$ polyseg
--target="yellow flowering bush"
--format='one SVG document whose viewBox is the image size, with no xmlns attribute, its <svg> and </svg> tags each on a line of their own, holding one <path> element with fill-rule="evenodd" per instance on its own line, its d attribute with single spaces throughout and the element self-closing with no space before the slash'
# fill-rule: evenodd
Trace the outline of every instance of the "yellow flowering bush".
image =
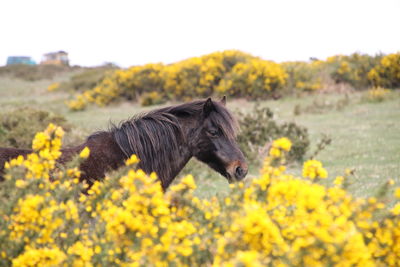
<svg viewBox="0 0 400 267">
<path fill-rule="evenodd" d="M 66 102 L 71 110 L 84 110 L 88 103 L 94 103 L 100 106 L 104 106 L 120 98 L 124 98 L 128 100 L 141 100 L 146 99 L 145 104 L 157 104 L 162 100 L 152 101 L 156 99 L 189 99 L 208 96 L 217 93 L 230 93 L 234 95 L 255 97 L 268 96 L 270 92 L 280 89 L 285 84 L 286 74 L 279 64 L 259 59 L 245 53 L 234 50 L 221 51 L 202 56 L 190 58 L 170 65 L 156 64 L 148 64 L 141 66 L 135 66 L 125 70 L 116 70 L 107 76 L 93 88 L 78 95 L 74 99 Z M 240 83 L 245 83 L 246 88 L 241 89 L 240 92 L 235 89 L 243 84 Z"/>
<path fill-rule="evenodd" d="M 380 55 L 374 56 L 365 55 L 365 54 L 354 53 L 348 56 L 343 55 L 339 55 L 331 57 L 326 60 L 326 67 L 330 74 L 333 80 L 337 83 L 345 83 L 349 84 L 356 89 L 364 89 L 370 86 L 370 83 L 368 79 L 369 73 L 374 67 L 378 64 L 381 57 Z"/>
<path fill-rule="evenodd" d="M 230 193 L 203 200 L 195 195 L 196 183 L 191 175 L 184 177 L 164 193 L 155 173 L 148 175 L 133 167 L 139 160 L 135 155 L 126 161 L 127 166 L 116 174 L 94 183 L 90 188 L 79 182 L 80 172 L 75 166 L 91 153 L 86 149 L 68 166 L 56 168 L 52 162 L 58 157 L 62 132 L 58 127 L 51 125 L 47 130 L 36 135 L 33 144 L 34 152 L 26 158 L 18 158 L 8 163 L 4 181 L 0 189 L 0 266 L 12 266 L 200 266 L 349 266 L 354 265 L 377 266 L 396 266 L 400 259 L 400 203 L 395 203 L 394 208 L 388 208 L 376 198 L 363 199 L 355 198 L 342 187 L 344 177 L 337 178 L 334 187 L 320 185 L 315 178 L 327 178 L 327 172 L 318 161 L 309 161 L 304 164 L 304 179 L 287 173 L 283 160 L 275 160 L 290 151 L 291 143 L 286 137 L 274 141 L 272 147 L 280 152 L 270 152 L 258 177 L 230 185 Z M 43 165 L 35 175 L 30 175 L 32 164 Z M 400 188 L 395 191 L 396 198 L 400 198 Z"/>
<path fill-rule="evenodd" d="M 49 172 L 54 169 L 57 160 L 61 154 L 60 150 L 61 148 L 61 139 L 64 134 L 64 132 L 61 127 L 58 127 L 53 124 L 49 124 L 49 125 L 45 131 L 37 133 L 32 143 L 32 149 L 37 152 L 29 155 L 25 158 L 23 156 L 19 156 L 9 162 L 5 162 L 5 169 L 9 169 L 15 166 L 24 166 L 26 169 L 26 178 L 39 178 L 43 177 L 49 180 Z"/>
<path fill-rule="evenodd" d="M 293 88 L 306 91 L 314 91 L 318 90 L 322 88 L 322 81 L 321 74 L 323 65 L 323 61 L 315 60 L 310 63 L 306 62 L 286 62 L 282 63 L 282 66 L 288 74 L 287 85 L 288 88 L 291 89 Z"/>
<path fill-rule="evenodd" d="M 156 93 L 160 95 L 163 94 L 164 82 L 163 72 L 164 68 L 164 64 L 147 64 L 143 66 L 135 66 L 130 68 L 126 70 L 117 70 L 115 74 L 116 74 L 116 79 L 118 86 L 122 92 L 122 96 L 129 100 L 131 99 L 136 100 L 144 93 Z"/>
<path fill-rule="evenodd" d="M 87 106 L 88 102 L 83 95 L 77 95 L 76 94 L 75 99 L 67 101 L 66 103 L 69 109 L 73 111 L 79 111 L 84 110 Z"/>
<path fill-rule="evenodd" d="M 336 55 L 323 60 L 313 58 L 308 62 L 284 62 L 279 64 L 274 62 L 255 57 L 237 50 L 226 50 L 184 60 L 166 65 L 160 63 L 135 66 L 125 69 L 111 69 L 107 71 L 101 70 L 90 75 L 86 74 L 71 78 L 71 85 L 61 84 L 62 87 L 70 87 L 80 91 L 85 90 L 66 103 L 70 109 L 75 111 L 85 109 L 90 102 L 100 106 L 104 106 L 121 99 L 140 101 L 146 105 L 157 104 L 167 100 L 182 100 L 226 94 L 236 97 L 244 97 L 253 99 L 273 97 L 277 98 L 285 94 L 296 92 L 295 90 L 314 92 L 330 86 L 334 83 L 347 84 L 356 89 L 366 89 L 371 86 L 382 86 L 390 88 L 396 88 L 400 86 L 400 53 L 373 56 L 357 53 L 349 55 Z M 48 87 L 48 91 L 55 90 L 59 85 L 53 84 Z M 84 89 L 92 84 L 91 89 Z M 82 88 L 81 83 L 87 87 Z"/>
<path fill-rule="evenodd" d="M 99 106 L 103 106 L 107 105 L 113 101 L 114 101 L 120 97 L 121 89 L 118 82 L 119 74 L 117 71 L 110 76 L 106 76 L 97 86 L 92 89 L 85 91 L 81 94 L 76 94 L 75 99 L 67 101 L 67 105 L 71 110 L 76 111 L 84 110 L 89 103 L 94 103 Z"/>
<path fill-rule="evenodd" d="M 66 256 L 59 248 L 44 248 L 40 249 L 30 249 L 13 260 L 12 263 L 15 266 L 56 266 L 61 264 L 65 260 Z"/>
<path fill-rule="evenodd" d="M 374 68 L 370 70 L 368 74 L 368 78 L 374 86 L 380 86 L 392 88 L 396 88 L 400 87 L 400 52 L 392 54 L 390 54 L 383 57 L 380 61 Z"/>
<path fill-rule="evenodd" d="M 236 64 L 230 73 L 226 74 L 223 80 L 219 84 L 216 90 L 221 93 L 227 93 L 233 96 L 240 96 L 256 98 L 261 98 L 271 96 L 285 85 L 287 76 L 287 74 L 283 68 L 278 64 L 274 62 L 262 60 L 257 58 L 253 58 L 245 62 Z"/>
<path fill-rule="evenodd" d="M 162 71 L 165 67 L 161 64 L 148 64 L 143 66 L 138 66 L 132 67 L 126 70 L 116 70 L 110 74 L 105 76 L 95 87 L 80 94 L 76 95 L 74 99 L 66 102 L 69 108 L 74 111 L 84 110 L 90 102 L 100 106 L 105 106 L 118 99 L 123 98 L 130 100 L 137 100 L 141 99 L 143 105 L 160 104 L 164 97 L 163 89 L 164 87 L 164 80 Z"/>
<path fill-rule="evenodd" d="M 222 55 L 211 54 L 206 56 L 192 58 L 167 66 L 164 71 L 165 83 L 165 91 L 175 98 L 193 98 L 197 96 L 205 96 L 210 95 L 214 92 L 214 88 L 218 83 L 225 71 L 225 68 L 222 63 Z"/>
</svg>

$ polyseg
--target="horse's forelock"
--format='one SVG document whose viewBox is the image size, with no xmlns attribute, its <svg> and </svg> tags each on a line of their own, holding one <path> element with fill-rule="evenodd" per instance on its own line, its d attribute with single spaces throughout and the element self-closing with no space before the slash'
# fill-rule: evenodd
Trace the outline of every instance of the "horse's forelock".
<svg viewBox="0 0 400 267">
<path fill-rule="evenodd" d="M 220 128 L 220 129 L 223 133 L 228 139 L 233 140 L 236 138 L 236 134 L 238 129 L 238 124 L 237 122 L 231 113 L 222 105 L 218 103 L 214 103 L 215 108 L 215 112 L 211 112 L 210 114 L 210 118 L 214 125 L 215 125 Z"/>
<path fill-rule="evenodd" d="M 209 117 L 213 124 L 219 128 L 227 138 L 232 140 L 236 138 L 236 134 L 239 127 L 237 122 L 233 116 L 226 108 L 222 103 L 213 100 L 214 108 L 214 112 L 210 112 Z M 193 116 L 201 116 L 202 112 L 206 100 L 197 100 L 191 102 L 169 107 L 154 111 L 155 112 L 165 112 L 170 113 L 176 116 L 186 116 L 184 115 Z"/>
</svg>

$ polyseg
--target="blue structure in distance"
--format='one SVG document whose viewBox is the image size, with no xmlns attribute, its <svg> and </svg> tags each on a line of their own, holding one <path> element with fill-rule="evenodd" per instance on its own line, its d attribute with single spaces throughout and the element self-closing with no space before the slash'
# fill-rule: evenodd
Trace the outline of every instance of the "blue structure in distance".
<svg viewBox="0 0 400 267">
<path fill-rule="evenodd" d="M 27 56 L 9 56 L 7 59 L 7 65 L 23 64 L 28 65 L 36 65 L 36 63 L 31 57 Z"/>
</svg>

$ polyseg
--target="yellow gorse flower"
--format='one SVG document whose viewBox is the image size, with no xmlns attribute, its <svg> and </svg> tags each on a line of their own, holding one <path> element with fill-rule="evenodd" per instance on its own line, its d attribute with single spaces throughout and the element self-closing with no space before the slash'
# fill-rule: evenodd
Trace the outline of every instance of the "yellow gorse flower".
<svg viewBox="0 0 400 267">
<path fill-rule="evenodd" d="M 328 174 L 326 170 L 326 169 L 323 168 L 322 163 L 316 160 L 309 160 L 304 163 L 302 175 L 304 176 L 302 177 L 307 177 L 312 179 L 319 178 L 327 178 Z"/>
<path fill-rule="evenodd" d="M 80 157 L 85 159 L 89 157 L 90 153 L 90 149 L 87 147 L 85 147 L 80 153 L 79 155 Z"/>
<path fill-rule="evenodd" d="M 269 155 L 274 158 L 279 158 L 284 155 L 282 153 L 290 151 L 292 145 L 291 141 L 287 138 L 285 137 L 283 137 L 273 141 L 272 146 L 269 152 Z"/>
<path fill-rule="evenodd" d="M 140 160 L 139 159 L 134 153 L 129 159 L 127 159 L 125 163 L 127 166 L 132 165 L 139 163 Z"/>
</svg>

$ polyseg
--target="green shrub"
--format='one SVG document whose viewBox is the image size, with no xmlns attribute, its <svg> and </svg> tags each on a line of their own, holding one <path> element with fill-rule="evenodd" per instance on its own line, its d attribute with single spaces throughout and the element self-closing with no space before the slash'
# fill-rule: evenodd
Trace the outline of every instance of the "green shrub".
<svg viewBox="0 0 400 267">
<path fill-rule="evenodd" d="M 28 81 L 33 81 L 45 79 L 51 79 L 58 74 L 69 71 L 73 68 L 65 66 L 47 65 L 26 65 L 18 64 L 16 65 L 12 65 L 0 67 L 0 76 L 7 76 Z"/>
<path fill-rule="evenodd" d="M 87 69 L 79 73 L 72 76 L 69 81 L 64 82 L 60 85 L 60 89 L 75 92 L 82 92 L 93 88 L 105 78 L 107 74 L 115 69 L 115 67 L 100 67 L 94 68 Z"/>
<path fill-rule="evenodd" d="M 371 56 L 364 54 L 355 53 L 349 56 L 342 56 L 342 55 L 331 57 L 327 59 L 327 68 L 330 72 L 331 78 L 337 83 L 345 83 L 349 84 L 356 89 L 364 89 L 370 86 L 370 83 L 368 79 L 368 73 L 379 63 L 381 56 L 379 55 L 375 56 Z"/>
<path fill-rule="evenodd" d="M 327 101 L 326 99 L 322 98 L 316 98 L 308 105 L 303 106 L 299 104 L 295 105 L 293 111 L 293 115 L 297 116 L 304 113 L 315 114 L 319 114 L 330 111 L 337 110 L 339 111 L 344 109 L 346 107 L 351 103 L 351 100 L 348 94 L 346 94 L 342 97 L 334 101 Z"/>
<path fill-rule="evenodd" d="M 25 107 L 24 108 L 20 108 L 4 113 L 0 113 L 0 146 L 5 147 L 27 148 L 31 147 L 31 142 L 36 132 L 43 131 L 49 123 L 53 123 L 62 126 L 65 131 L 71 131 L 71 126 L 64 117 L 46 111 Z"/>
<path fill-rule="evenodd" d="M 239 114 L 239 123 L 241 130 L 238 136 L 238 140 L 240 147 L 250 161 L 254 161 L 259 158 L 263 158 L 264 155 L 259 156 L 266 153 L 272 140 L 277 139 L 282 137 L 286 137 L 292 141 L 292 148 L 288 155 L 288 161 L 298 161 L 302 159 L 307 151 L 310 143 L 307 129 L 291 122 L 289 123 L 278 124 L 273 118 L 273 113 L 268 107 L 261 108 L 257 107 L 245 114 Z"/>
</svg>

